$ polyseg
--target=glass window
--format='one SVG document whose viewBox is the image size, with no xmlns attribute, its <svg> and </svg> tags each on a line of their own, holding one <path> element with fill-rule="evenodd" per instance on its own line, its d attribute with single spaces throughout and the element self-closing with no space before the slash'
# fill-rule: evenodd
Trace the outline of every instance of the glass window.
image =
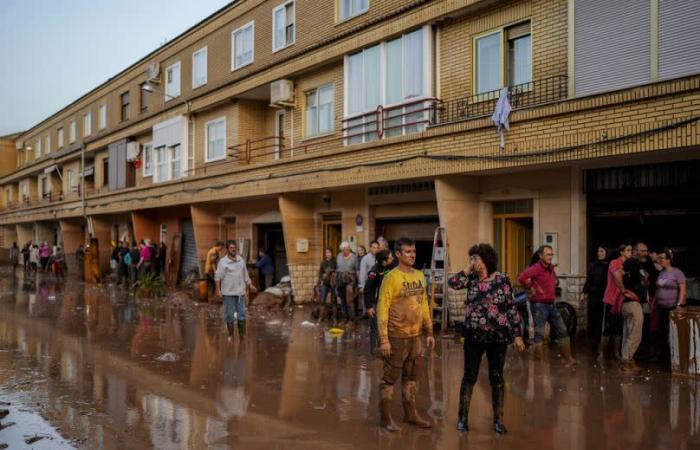
<svg viewBox="0 0 700 450">
<path fill-rule="evenodd" d="M 250 22 L 232 33 L 232 37 L 233 43 L 232 70 L 242 67 L 253 62 L 254 58 L 254 22 Z"/>
<path fill-rule="evenodd" d="M 166 146 L 162 146 L 155 149 L 155 161 L 156 159 L 155 175 L 154 177 L 156 182 L 165 181 L 167 178 L 167 173 L 168 169 L 167 162 Z"/>
<path fill-rule="evenodd" d="M 130 96 L 128 91 L 126 92 L 121 94 L 120 98 L 121 108 L 121 120 L 124 121 L 129 119 L 130 113 Z"/>
<path fill-rule="evenodd" d="M 294 1 L 291 1 L 279 6 L 273 10 L 273 19 L 274 23 L 273 32 L 273 51 L 281 49 L 294 43 L 295 39 L 295 8 Z"/>
<path fill-rule="evenodd" d="M 508 85 L 511 86 L 528 83 L 532 82 L 531 69 L 531 34 L 526 34 L 521 36 L 515 37 L 508 40 Z"/>
<path fill-rule="evenodd" d="M 51 151 L 51 143 L 50 134 L 47 134 L 44 139 L 44 152 L 45 154 L 49 154 Z"/>
<path fill-rule="evenodd" d="M 149 89 L 147 89 L 147 83 L 145 82 L 140 84 L 140 111 L 142 112 L 147 111 L 150 101 L 150 97 L 151 93 Z"/>
<path fill-rule="evenodd" d="M 345 20 L 352 17 L 360 14 L 368 10 L 369 4 L 369 0 L 339 0 L 339 20 Z"/>
<path fill-rule="evenodd" d="M 500 31 L 475 39 L 476 78 L 476 93 L 479 94 L 499 89 L 501 86 L 501 34 Z"/>
<path fill-rule="evenodd" d="M 223 159 L 226 155 L 226 141 L 225 137 L 226 133 L 226 121 L 223 117 L 207 123 L 205 128 L 206 136 L 206 161 L 208 162 Z"/>
<path fill-rule="evenodd" d="M 148 143 L 143 145 L 143 177 L 153 176 L 153 152 L 152 143 Z"/>
<path fill-rule="evenodd" d="M 62 148 L 64 144 L 64 132 L 63 128 L 59 128 L 57 131 L 58 137 L 58 148 Z"/>
<path fill-rule="evenodd" d="M 207 83 L 207 47 L 199 50 L 193 54 L 193 88 L 201 86 Z"/>
<path fill-rule="evenodd" d="M 400 103 L 403 98 L 402 88 L 403 68 L 403 50 L 402 39 L 400 38 L 389 42 L 386 45 L 386 96 L 387 104 L 393 104 Z"/>
<path fill-rule="evenodd" d="M 77 128 L 76 121 L 72 120 L 69 125 L 69 142 L 73 144 L 76 140 Z"/>
<path fill-rule="evenodd" d="M 35 141 L 35 159 L 37 159 L 41 157 L 42 155 L 42 143 L 41 139 L 37 139 L 39 140 Z"/>
<path fill-rule="evenodd" d="M 181 177 L 181 146 L 178 144 L 170 147 L 170 179 L 177 179 Z"/>
<path fill-rule="evenodd" d="M 318 88 L 306 93 L 306 136 L 308 137 L 332 132 L 334 128 L 334 86 L 329 84 Z"/>
<path fill-rule="evenodd" d="M 91 112 L 89 112 L 84 115 L 83 120 L 83 136 L 89 136 L 91 133 L 92 121 L 92 117 Z"/>
<path fill-rule="evenodd" d="M 166 68 L 166 70 L 165 102 L 180 95 L 180 63 L 178 62 Z"/>
<path fill-rule="evenodd" d="M 107 109 L 106 104 L 101 104 L 98 108 L 98 127 L 100 130 L 105 128 L 107 123 Z"/>
</svg>

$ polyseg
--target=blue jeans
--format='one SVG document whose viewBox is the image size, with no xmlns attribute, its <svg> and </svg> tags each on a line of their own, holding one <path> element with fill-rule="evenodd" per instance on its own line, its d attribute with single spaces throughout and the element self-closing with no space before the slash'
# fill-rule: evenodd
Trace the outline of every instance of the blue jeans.
<svg viewBox="0 0 700 450">
<path fill-rule="evenodd" d="M 330 286 L 323 283 L 322 282 L 320 291 L 321 291 L 320 305 L 324 305 L 327 304 L 327 299 L 329 292 L 331 299 L 329 304 L 334 305 L 336 304 L 336 294 L 334 289 Z"/>
<path fill-rule="evenodd" d="M 236 312 L 238 321 L 242 321 L 246 319 L 246 311 L 245 296 L 233 296 L 223 295 L 223 301 L 225 308 L 225 321 L 228 323 L 233 323 L 234 319 L 234 312 Z"/>
<path fill-rule="evenodd" d="M 535 328 L 535 332 L 534 343 L 541 343 L 544 339 L 544 331 L 546 323 L 550 323 L 550 335 L 553 340 L 559 341 L 567 338 L 568 336 L 566 327 L 557 307 L 554 303 L 550 304 L 531 302 L 531 307 Z"/>
</svg>

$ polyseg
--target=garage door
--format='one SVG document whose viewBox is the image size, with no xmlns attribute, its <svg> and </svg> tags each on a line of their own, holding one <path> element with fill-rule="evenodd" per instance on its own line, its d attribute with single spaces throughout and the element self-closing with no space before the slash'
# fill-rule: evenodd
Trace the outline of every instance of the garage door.
<svg viewBox="0 0 700 450">
<path fill-rule="evenodd" d="M 376 226 L 377 234 L 386 238 L 392 247 L 395 240 L 404 237 L 410 238 L 416 241 L 416 247 L 417 253 L 415 267 L 421 269 L 429 267 L 432 253 L 432 247 L 435 229 L 439 226 L 439 219 L 435 217 L 414 218 L 401 218 L 383 219 L 377 220 Z"/>
<path fill-rule="evenodd" d="M 195 238 L 192 220 L 187 219 L 182 222 L 182 232 L 183 236 L 182 251 L 181 280 L 185 280 L 191 274 L 192 270 L 196 268 L 199 272 Z"/>
</svg>

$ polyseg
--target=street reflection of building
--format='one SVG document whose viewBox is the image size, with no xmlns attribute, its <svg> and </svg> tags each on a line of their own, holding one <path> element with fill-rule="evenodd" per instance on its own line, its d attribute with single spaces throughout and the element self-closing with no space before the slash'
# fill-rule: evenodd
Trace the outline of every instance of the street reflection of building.
<svg viewBox="0 0 700 450">
<path fill-rule="evenodd" d="M 653 246 L 671 245 L 694 286 L 699 273 L 695 232 L 700 222 L 696 181 L 700 165 L 698 121 L 699 46 L 685 44 L 684 37 L 698 34 L 700 3 L 663 1 L 606 2 L 607 9 L 592 0 L 516 0 L 504 4 L 485 0 L 449 3 L 400 0 L 361 2 L 361 10 L 349 15 L 318 1 L 278 3 L 245 1 L 232 2 L 29 130 L 0 140 L 1 144 L 14 150 L 17 164 L 0 175 L 0 244 L 6 248 L 14 241 L 63 243 L 70 256 L 89 234 L 99 250 L 99 265 L 107 272 L 112 241 L 149 239 L 183 246 L 171 269 L 182 277 L 201 269 L 206 252 L 217 239 L 238 239 L 249 261 L 265 246 L 274 260 L 277 278 L 290 272 L 298 301 L 309 301 L 323 249 L 347 239 L 354 248 L 383 233 L 391 242 L 404 234 L 417 239 L 419 268 L 429 262 L 433 229 L 438 225 L 448 228 L 453 269 L 464 266 L 469 245 L 483 240 L 496 245 L 504 272 L 519 273 L 534 249 L 543 242 L 554 246 L 564 298 L 578 308 L 583 275 L 598 243 L 615 246 L 628 237 L 648 239 Z M 505 87 L 513 110 L 502 147 L 490 117 Z M 267 33 L 271 20 L 286 33 Z"/>
</svg>

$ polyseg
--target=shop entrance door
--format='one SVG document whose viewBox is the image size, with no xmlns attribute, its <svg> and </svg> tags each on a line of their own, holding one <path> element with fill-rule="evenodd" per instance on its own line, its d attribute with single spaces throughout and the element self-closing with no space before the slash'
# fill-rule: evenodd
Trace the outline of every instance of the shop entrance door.
<svg viewBox="0 0 700 450">
<path fill-rule="evenodd" d="M 494 246 L 498 255 L 498 270 L 507 273 L 512 280 L 516 280 L 518 275 L 528 266 L 534 250 L 533 245 L 533 233 L 532 200 L 517 200 L 513 201 L 499 202 L 494 203 L 493 229 L 494 233 Z"/>
<path fill-rule="evenodd" d="M 323 216 L 322 226 L 323 230 L 323 249 L 321 249 L 321 257 L 323 257 L 324 248 L 330 248 L 334 256 L 337 255 L 339 251 L 339 246 L 342 241 L 342 226 L 340 214 L 328 215 Z"/>
</svg>

